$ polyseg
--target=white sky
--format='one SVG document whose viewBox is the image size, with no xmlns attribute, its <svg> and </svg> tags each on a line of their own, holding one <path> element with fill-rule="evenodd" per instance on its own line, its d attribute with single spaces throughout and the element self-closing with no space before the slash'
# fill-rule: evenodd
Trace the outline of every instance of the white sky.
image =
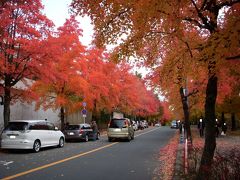
<svg viewBox="0 0 240 180">
<path fill-rule="evenodd" d="M 49 19 L 53 21 L 56 26 L 57 27 L 62 26 L 67 18 L 69 18 L 69 12 L 68 14 L 69 9 L 68 7 L 72 0 L 42 0 L 42 4 L 44 5 L 44 13 Z M 81 42 L 86 46 L 90 45 L 92 39 L 93 31 L 93 25 L 92 27 L 90 18 L 87 17 L 83 18 L 79 17 L 77 18 L 80 23 L 80 27 L 83 31 L 83 37 L 80 38 Z"/>
<path fill-rule="evenodd" d="M 53 21 L 56 26 L 57 27 L 62 26 L 67 18 L 69 18 L 69 6 L 72 0 L 42 0 L 42 4 L 44 5 L 44 13 L 49 19 Z M 80 37 L 81 43 L 82 41 L 83 45 L 88 46 L 91 44 L 93 32 L 93 25 L 92 27 L 90 18 L 86 17 L 83 18 L 79 17 L 77 19 L 80 23 L 80 27 L 83 31 L 83 37 Z M 133 70 L 133 74 L 136 71 L 140 72 L 144 76 L 145 76 L 147 72 L 145 68 L 139 68 L 135 67 Z M 106 49 L 111 50 L 114 46 L 115 45 L 108 45 Z"/>
</svg>

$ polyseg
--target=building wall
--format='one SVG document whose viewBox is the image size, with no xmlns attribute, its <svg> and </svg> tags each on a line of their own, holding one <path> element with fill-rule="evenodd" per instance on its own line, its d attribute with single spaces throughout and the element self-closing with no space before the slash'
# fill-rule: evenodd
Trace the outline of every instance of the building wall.
<svg viewBox="0 0 240 180">
<path fill-rule="evenodd" d="M 35 110 L 35 103 L 30 104 L 22 103 L 23 102 L 18 102 L 13 105 L 12 104 L 10 111 L 11 109 L 10 116 L 10 120 L 21 120 L 19 119 L 26 120 L 35 120 L 46 119 L 50 122 L 55 123 L 53 124 L 59 127 L 60 127 L 59 112 L 59 110 L 54 111 L 54 110 L 49 109 L 45 111 L 42 108 L 36 111 Z M 0 106 L 0 130 L 2 130 L 3 126 L 3 121 L 4 123 L 3 116 L 3 106 Z"/>
<path fill-rule="evenodd" d="M 84 119 L 82 114 L 81 111 L 78 111 L 72 114 L 67 114 L 66 117 L 65 122 L 68 122 L 70 124 L 79 124 L 84 122 Z M 92 119 L 92 114 L 91 112 L 87 112 L 86 118 L 85 119 L 85 123 L 90 123 Z"/>
<path fill-rule="evenodd" d="M 36 111 L 35 108 L 35 103 L 30 104 L 19 102 L 17 102 L 17 103 L 11 106 L 10 119 L 11 120 L 35 120 L 46 119 L 50 122 L 51 122 L 56 126 L 60 128 L 60 120 L 59 115 L 60 111 L 58 110 L 55 111 L 51 109 L 45 110 L 42 108 Z M 76 124 L 83 123 L 84 121 L 84 119 L 81 113 L 81 111 L 78 111 L 78 112 L 71 114 L 66 115 L 65 123 L 67 122 L 71 124 Z M 4 123 L 3 116 L 3 106 L 0 106 L 0 132 L 3 128 L 3 121 Z M 92 118 L 92 114 L 91 112 L 87 112 L 87 117 L 86 115 L 85 121 L 86 123 L 90 123 Z"/>
</svg>

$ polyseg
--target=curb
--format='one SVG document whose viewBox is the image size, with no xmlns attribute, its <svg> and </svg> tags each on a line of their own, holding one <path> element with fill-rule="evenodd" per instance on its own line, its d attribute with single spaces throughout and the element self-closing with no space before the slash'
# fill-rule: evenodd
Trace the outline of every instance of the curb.
<svg viewBox="0 0 240 180">
<path fill-rule="evenodd" d="M 175 166 L 173 178 L 173 180 L 180 180 L 183 178 L 181 178 L 184 173 L 184 151 L 185 153 L 184 148 L 185 142 L 184 137 L 184 133 L 181 133 L 180 135 L 179 142 L 177 150 L 177 152 Z"/>
</svg>

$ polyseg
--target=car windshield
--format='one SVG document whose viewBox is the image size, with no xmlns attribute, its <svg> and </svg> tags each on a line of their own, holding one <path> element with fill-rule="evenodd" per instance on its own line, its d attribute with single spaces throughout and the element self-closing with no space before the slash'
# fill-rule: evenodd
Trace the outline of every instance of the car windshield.
<svg viewBox="0 0 240 180">
<path fill-rule="evenodd" d="M 66 130 L 78 130 L 79 129 L 79 125 L 68 125 L 66 128 Z"/>
<path fill-rule="evenodd" d="M 27 122 L 9 122 L 8 126 L 3 130 L 17 131 L 20 131 L 27 130 L 28 124 Z"/>
<path fill-rule="evenodd" d="M 176 124 L 178 123 L 174 120 L 173 122 L 172 120 L 172 124 Z"/>
<path fill-rule="evenodd" d="M 109 128 L 122 128 L 125 124 L 125 119 L 112 119 L 110 122 Z"/>
</svg>

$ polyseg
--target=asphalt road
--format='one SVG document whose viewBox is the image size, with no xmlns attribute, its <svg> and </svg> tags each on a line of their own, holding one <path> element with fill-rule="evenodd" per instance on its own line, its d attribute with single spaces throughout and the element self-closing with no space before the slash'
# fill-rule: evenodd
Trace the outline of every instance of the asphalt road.
<svg viewBox="0 0 240 180">
<path fill-rule="evenodd" d="M 38 153 L 34 153 L 30 151 L 18 151 L 20 150 L 8 151 L 4 150 L 0 151 L 0 178 L 19 179 L 43 180 L 52 179 L 67 179 L 71 180 L 75 179 L 102 180 L 129 180 L 127 179 L 136 180 L 149 180 L 153 178 L 154 170 L 160 163 L 158 159 L 160 150 L 168 141 L 173 135 L 175 131 L 167 127 L 152 127 L 135 133 L 135 138 L 132 142 L 119 141 L 109 143 L 106 136 L 102 136 L 100 140 L 87 142 L 73 142 L 65 144 L 64 148 L 47 148 L 42 150 Z"/>
</svg>

